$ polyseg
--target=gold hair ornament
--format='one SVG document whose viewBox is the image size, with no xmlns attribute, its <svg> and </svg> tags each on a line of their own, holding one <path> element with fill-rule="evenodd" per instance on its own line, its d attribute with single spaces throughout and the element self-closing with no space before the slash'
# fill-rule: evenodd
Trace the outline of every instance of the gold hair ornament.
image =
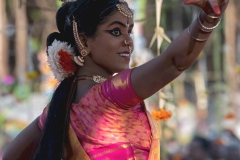
<svg viewBox="0 0 240 160">
<path fill-rule="evenodd" d="M 87 56 L 88 54 L 87 50 L 86 50 L 84 45 L 82 43 L 79 37 L 78 33 L 77 24 L 74 17 L 73 18 L 73 32 L 75 41 L 77 45 L 77 47 L 80 52 L 81 56 L 76 56 L 75 55 L 74 60 L 78 65 L 83 66 L 84 61 L 83 57 Z"/>
<path fill-rule="evenodd" d="M 116 5 L 117 8 L 119 12 L 123 15 L 128 18 L 132 18 L 133 16 L 133 14 L 126 4 L 127 3 L 123 0 L 119 0 L 120 3 Z"/>
</svg>

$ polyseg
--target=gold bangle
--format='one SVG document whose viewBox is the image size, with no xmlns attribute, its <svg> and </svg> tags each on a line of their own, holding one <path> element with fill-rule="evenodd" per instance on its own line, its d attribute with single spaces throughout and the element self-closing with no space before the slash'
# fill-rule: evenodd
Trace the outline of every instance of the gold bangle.
<svg viewBox="0 0 240 160">
<path fill-rule="evenodd" d="M 190 32 L 190 27 L 189 25 L 187 32 L 188 30 L 188 33 L 192 39 L 196 40 L 194 41 L 202 42 L 207 41 L 208 38 L 204 39 L 200 39 L 193 36 Z"/>
<path fill-rule="evenodd" d="M 220 24 L 221 20 L 221 18 L 219 18 L 219 20 L 215 26 L 211 27 L 207 27 L 203 25 L 200 19 L 200 13 L 202 12 L 199 12 L 197 19 L 198 22 L 200 26 L 200 29 L 205 32 L 211 32 Z"/>
<path fill-rule="evenodd" d="M 210 15 L 206 14 L 202 9 L 199 14 L 202 12 L 205 13 L 206 16 L 210 18 L 215 19 L 222 18 L 219 16 Z"/>
</svg>

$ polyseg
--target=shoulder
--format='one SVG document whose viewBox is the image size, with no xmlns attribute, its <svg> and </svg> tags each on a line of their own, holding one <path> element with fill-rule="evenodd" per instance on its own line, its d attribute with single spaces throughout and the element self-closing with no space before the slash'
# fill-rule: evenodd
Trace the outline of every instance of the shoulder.
<svg viewBox="0 0 240 160">
<path fill-rule="evenodd" d="M 80 101 L 82 97 L 84 97 L 87 93 L 93 86 L 98 85 L 94 82 L 89 80 L 80 80 L 82 81 L 78 81 L 77 89 L 76 94 L 75 103 L 79 103 L 79 101 Z"/>
</svg>

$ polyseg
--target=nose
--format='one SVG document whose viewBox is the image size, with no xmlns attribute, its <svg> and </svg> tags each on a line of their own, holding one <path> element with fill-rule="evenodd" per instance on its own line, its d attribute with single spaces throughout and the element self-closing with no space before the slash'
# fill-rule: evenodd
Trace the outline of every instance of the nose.
<svg viewBox="0 0 240 160">
<path fill-rule="evenodd" d="M 132 39 L 125 39 L 123 42 L 123 46 L 131 46 L 132 48 L 133 44 L 133 43 Z"/>
<path fill-rule="evenodd" d="M 124 40 L 123 45 L 123 47 L 127 46 L 131 55 L 132 51 L 133 53 L 133 41 L 131 40 L 127 41 L 129 40 Z"/>
</svg>

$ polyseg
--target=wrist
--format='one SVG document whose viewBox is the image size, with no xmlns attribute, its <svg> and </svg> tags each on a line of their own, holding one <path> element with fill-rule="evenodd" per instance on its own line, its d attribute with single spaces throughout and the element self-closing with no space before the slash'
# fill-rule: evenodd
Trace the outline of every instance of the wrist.
<svg viewBox="0 0 240 160">
<path fill-rule="evenodd" d="M 203 32 L 211 32 L 219 25 L 221 21 L 221 17 L 219 16 L 214 16 L 208 15 L 203 11 L 201 10 L 198 15 L 197 20 L 198 24 L 200 28 Z"/>
<path fill-rule="evenodd" d="M 207 41 L 208 38 L 211 32 L 219 25 L 221 21 L 221 17 L 220 16 L 216 16 L 208 15 L 203 11 L 200 11 L 195 22 L 190 25 L 187 31 L 191 38 L 195 40 L 195 41 L 202 42 Z"/>
<path fill-rule="evenodd" d="M 201 10 L 198 15 L 199 18 L 201 22 L 207 26 L 212 27 L 210 26 L 214 26 L 221 21 L 221 16 L 219 15 L 220 16 L 214 15 L 209 15 L 202 10 Z"/>
</svg>

